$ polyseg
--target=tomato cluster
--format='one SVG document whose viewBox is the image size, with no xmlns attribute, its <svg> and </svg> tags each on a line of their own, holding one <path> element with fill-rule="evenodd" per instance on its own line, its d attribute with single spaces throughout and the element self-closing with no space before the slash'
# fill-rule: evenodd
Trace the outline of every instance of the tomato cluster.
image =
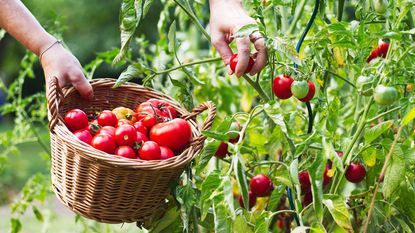
<svg viewBox="0 0 415 233">
<path fill-rule="evenodd" d="M 270 178 L 263 174 L 259 174 L 251 178 L 250 185 L 249 198 L 249 209 L 251 209 L 256 203 L 257 196 L 258 197 L 265 197 L 270 196 L 274 188 L 272 180 Z M 244 206 L 242 195 L 239 198 L 240 207 L 245 208 L 245 204 Z"/>
<path fill-rule="evenodd" d="M 151 99 L 138 105 L 135 111 L 125 107 L 118 107 L 112 110 L 105 110 L 100 113 L 90 121 L 89 120 L 86 113 L 79 109 L 73 109 L 67 112 L 64 119 L 66 125 L 71 132 L 79 139 L 95 148 L 107 153 L 131 159 L 154 160 L 163 160 L 173 157 L 187 147 L 191 139 L 192 131 L 188 122 L 180 118 L 176 118 L 177 114 L 175 110 L 168 102 L 155 99 Z"/>
<path fill-rule="evenodd" d="M 357 183 L 362 182 L 366 175 L 365 167 L 361 164 L 352 162 L 348 167 L 345 173 L 345 177 L 349 182 L 353 183 Z M 311 187 L 310 176 L 308 171 L 301 171 L 298 175 L 299 180 L 301 188 L 301 192 L 304 194 L 303 201 L 303 205 L 306 206 L 310 204 L 313 201 Z M 331 182 L 331 178 L 328 173 L 332 166 L 332 162 L 329 160 L 326 166 L 323 176 L 323 187 L 327 186 Z M 344 155 L 343 152 L 337 152 L 337 156 L 341 157 Z"/>
<path fill-rule="evenodd" d="M 291 76 L 287 75 L 278 75 L 273 81 L 272 88 L 274 95 L 280 99 L 288 99 L 294 95 L 298 99 L 303 102 L 308 102 L 314 97 L 315 93 L 315 86 L 313 82 L 309 80 L 307 81 L 295 81 Z"/>
</svg>

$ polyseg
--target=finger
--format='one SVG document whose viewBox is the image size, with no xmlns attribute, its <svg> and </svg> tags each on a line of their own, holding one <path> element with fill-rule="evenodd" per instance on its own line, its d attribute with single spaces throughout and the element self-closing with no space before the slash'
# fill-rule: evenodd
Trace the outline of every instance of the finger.
<svg viewBox="0 0 415 233">
<path fill-rule="evenodd" d="M 230 59 L 231 58 L 233 54 L 224 36 L 220 36 L 222 37 L 213 38 L 212 41 L 213 46 L 214 46 L 220 55 L 224 63 L 228 68 L 228 74 L 232 75 L 231 74 L 234 72 L 230 69 L 229 65 Z"/>
<path fill-rule="evenodd" d="M 260 38 L 254 41 L 254 46 L 257 51 L 256 56 L 255 62 L 250 72 L 251 75 L 253 75 L 257 73 L 264 68 L 267 62 L 267 52 L 264 38 L 260 37 Z"/>
<path fill-rule="evenodd" d="M 76 73 L 71 75 L 70 80 L 72 81 L 72 85 L 78 90 L 80 94 L 84 99 L 91 100 L 93 99 L 93 89 L 89 82 L 86 79 L 82 72 L 76 72 Z"/>
<path fill-rule="evenodd" d="M 243 75 L 247 69 L 250 56 L 250 42 L 249 38 L 237 38 L 236 41 L 237 48 L 238 50 L 238 61 L 235 69 L 235 73 L 237 77 L 239 77 Z"/>
</svg>

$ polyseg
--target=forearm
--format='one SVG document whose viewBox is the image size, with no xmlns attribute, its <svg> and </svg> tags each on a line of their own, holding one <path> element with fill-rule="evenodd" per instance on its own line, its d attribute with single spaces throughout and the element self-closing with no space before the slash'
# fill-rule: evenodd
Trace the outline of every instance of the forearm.
<svg viewBox="0 0 415 233">
<path fill-rule="evenodd" d="M 27 48 L 33 52 L 38 55 L 46 48 L 56 40 L 55 38 L 45 31 L 39 23 L 24 5 L 18 0 L 0 0 L 0 27 L 4 29 L 17 40 L 21 43 Z"/>
</svg>

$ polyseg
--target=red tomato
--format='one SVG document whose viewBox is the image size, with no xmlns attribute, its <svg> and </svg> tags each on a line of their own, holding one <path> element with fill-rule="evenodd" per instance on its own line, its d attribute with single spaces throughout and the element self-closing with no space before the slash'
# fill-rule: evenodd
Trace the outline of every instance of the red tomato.
<svg viewBox="0 0 415 233">
<path fill-rule="evenodd" d="M 137 137 L 136 138 L 136 142 L 144 142 L 148 141 L 148 137 L 140 132 L 136 132 Z"/>
<path fill-rule="evenodd" d="M 307 192 L 304 196 L 303 203 L 303 207 L 305 207 L 312 203 L 313 199 L 312 192 L 310 191 L 311 192 Z"/>
<path fill-rule="evenodd" d="M 120 146 L 115 149 L 115 155 L 121 156 L 127 158 L 134 159 L 136 158 L 136 154 L 134 150 L 131 147 L 127 146 Z"/>
<path fill-rule="evenodd" d="M 96 134 L 107 134 L 113 137 L 115 137 L 115 133 L 116 129 L 112 126 L 106 126 L 102 127 L 102 128 L 98 130 Z"/>
<path fill-rule="evenodd" d="M 171 149 L 176 152 L 183 150 L 189 143 L 191 139 L 192 133 L 190 126 L 188 122 L 180 118 L 177 118 L 167 122 L 157 124 L 151 129 L 150 134 L 150 140 L 157 142 L 161 146 L 165 146 Z"/>
<path fill-rule="evenodd" d="M 127 124 L 132 125 L 134 124 L 130 121 L 126 119 L 120 119 L 117 123 L 115 127 L 117 128 L 122 125 Z"/>
<path fill-rule="evenodd" d="M 142 103 L 137 107 L 136 111 L 139 115 L 137 116 L 139 120 L 146 116 L 144 115 L 150 114 L 167 118 L 172 119 L 176 118 L 177 114 L 174 108 L 167 102 L 162 100 L 154 99 L 150 99 L 145 102 Z"/>
<path fill-rule="evenodd" d="M 160 146 L 160 152 L 161 150 L 160 159 L 163 160 L 164 160 L 175 156 L 174 152 L 170 149 L 168 147 Z"/>
<path fill-rule="evenodd" d="M 116 148 L 116 143 L 113 137 L 107 134 L 97 134 L 92 140 L 92 146 L 97 149 L 105 152 L 111 154 L 113 154 Z"/>
<path fill-rule="evenodd" d="M 145 127 L 150 128 L 152 127 L 159 122 L 163 122 L 157 119 L 157 116 L 150 114 L 148 114 L 148 115 L 144 117 L 141 121 Z"/>
<path fill-rule="evenodd" d="M 223 142 L 221 142 L 221 143 L 216 152 L 215 151 L 215 156 L 218 158 L 222 159 L 226 157 L 228 153 L 228 144 Z"/>
<path fill-rule="evenodd" d="M 385 58 L 387 54 L 389 46 L 389 44 L 383 41 L 380 41 L 378 45 L 378 47 L 374 48 L 369 56 L 367 60 L 368 63 L 372 60 L 376 58 L 381 57 Z"/>
<path fill-rule="evenodd" d="M 128 124 L 125 124 L 118 127 L 115 132 L 115 138 L 118 146 L 128 146 L 132 147 L 136 141 L 137 137 L 137 132 L 133 126 Z"/>
<path fill-rule="evenodd" d="M 315 93 L 315 86 L 313 82 L 309 80 L 308 79 L 308 84 L 309 88 L 307 96 L 301 99 L 298 99 L 303 102 L 308 102 L 314 97 Z"/>
<path fill-rule="evenodd" d="M 88 144 L 91 144 L 92 140 L 92 136 L 90 132 L 88 132 L 90 131 L 85 129 L 81 129 L 76 131 L 75 130 L 74 134 L 77 138 L 84 142 Z"/>
<path fill-rule="evenodd" d="M 230 59 L 230 60 L 229 64 L 232 71 L 235 72 L 238 61 L 238 54 L 236 53 L 235 54 L 234 53 Z M 251 70 L 255 62 L 254 61 L 252 57 L 250 57 L 249 60 L 248 65 L 245 71 L 245 73 L 249 73 Z"/>
<path fill-rule="evenodd" d="M 366 176 L 366 172 L 365 167 L 361 164 L 355 163 L 351 163 L 346 171 L 345 175 L 347 180 L 353 183 L 358 183 L 362 181 L 365 177 Z"/>
<path fill-rule="evenodd" d="M 144 126 L 143 122 L 139 121 L 140 122 L 136 122 L 132 125 L 136 128 L 137 132 L 139 132 L 145 135 L 148 135 L 148 130 L 146 126 Z"/>
<path fill-rule="evenodd" d="M 307 171 L 304 171 L 300 172 L 298 176 L 299 176 L 299 180 L 301 187 L 302 193 L 306 193 L 311 192 L 311 185 L 309 173 Z"/>
<path fill-rule="evenodd" d="M 116 116 L 113 112 L 108 110 L 103 110 L 99 115 L 97 120 L 98 120 L 99 125 L 104 126 L 113 126 L 115 127 L 118 121 L 117 117 Z"/>
<path fill-rule="evenodd" d="M 249 205 L 249 210 L 256 204 L 256 200 L 257 198 L 253 193 L 252 191 L 249 191 L 249 197 L 248 195 Z M 239 197 L 239 202 L 241 207 L 244 208 L 245 208 L 243 201 L 242 195 L 240 196 Z"/>
<path fill-rule="evenodd" d="M 73 109 L 69 111 L 68 111 L 65 116 L 64 118 L 65 124 L 71 132 L 87 127 L 88 123 L 88 118 L 85 112 L 79 109 Z"/>
<path fill-rule="evenodd" d="M 145 160 L 159 160 L 161 155 L 161 152 L 160 147 L 156 142 L 150 141 L 146 141 L 148 142 L 144 142 L 139 151 L 139 158 Z"/>
<path fill-rule="evenodd" d="M 278 75 L 273 81 L 272 90 L 273 88 L 273 93 L 280 99 L 287 99 L 291 97 L 292 95 L 291 88 L 291 84 L 292 84 L 294 80 L 289 76 L 287 75 Z"/>
<path fill-rule="evenodd" d="M 250 184 L 250 188 L 253 194 L 257 197 L 265 197 L 270 195 L 273 189 L 273 185 L 272 180 L 265 175 L 263 174 L 258 174 L 251 179 Z"/>
<path fill-rule="evenodd" d="M 88 130 L 92 136 L 95 136 L 97 133 L 101 128 L 101 127 L 97 122 L 95 119 L 94 121 L 90 122 L 86 128 L 84 129 L 87 130 Z"/>
</svg>

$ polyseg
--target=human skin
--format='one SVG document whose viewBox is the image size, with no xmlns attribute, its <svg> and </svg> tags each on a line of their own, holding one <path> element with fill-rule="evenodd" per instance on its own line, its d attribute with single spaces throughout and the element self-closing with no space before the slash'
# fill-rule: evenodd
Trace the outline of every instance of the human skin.
<svg viewBox="0 0 415 233">
<path fill-rule="evenodd" d="M 92 87 L 86 79 L 83 73 L 82 68 L 78 60 L 67 50 L 59 43 L 54 43 L 58 40 L 48 33 L 39 23 L 27 8 L 23 4 L 21 1 L 15 0 L 0 0 L 0 27 L 4 29 L 12 36 L 28 49 L 38 56 L 42 54 L 40 62 L 44 71 L 46 82 L 47 84 L 50 77 L 57 77 L 60 86 L 62 87 L 68 84 L 72 84 L 80 93 L 83 98 L 88 99 L 93 99 L 93 91 Z"/>
</svg>

